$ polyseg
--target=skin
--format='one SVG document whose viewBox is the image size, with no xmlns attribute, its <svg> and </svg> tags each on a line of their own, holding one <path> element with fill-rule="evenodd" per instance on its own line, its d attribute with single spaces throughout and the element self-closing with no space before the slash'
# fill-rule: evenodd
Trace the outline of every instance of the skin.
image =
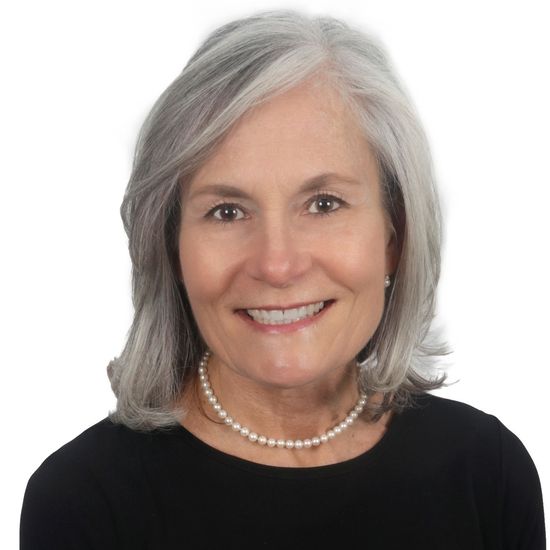
<svg viewBox="0 0 550 550">
<path fill-rule="evenodd" d="M 384 275 L 393 273 L 398 257 L 388 218 L 382 206 L 379 175 L 374 156 L 353 117 L 334 90 L 325 81 L 315 78 L 258 106 L 242 118 L 182 192 L 182 216 L 179 240 L 180 272 L 199 328 L 212 353 L 208 368 L 213 389 L 226 410 L 243 425 L 267 437 L 298 439 L 316 436 L 344 418 L 358 398 L 355 357 L 376 330 L 384 309 Z M 375 424 L 359 419 L 351 428 L 320 448 L 298 451 L 261 447 L 252 444 L 225 426 L 208 420 L 201 409 L 214 418 L 209 405 L 189 392 L 185 397 L 189 412 L 181 423 L 205 442 L 227 453 L 257 462 L 286 466 L 309 466 L 341 462 L 374 446 L 386 430 L 388 414 Z M 258 330 L 238 313 L 240 309 L 313 303 L 330 299 L 335 301 L 315 322 L 288 332 Z M 304 183 L 325 172 L 342 176 L 326 178 L 318 189 L 303 189 Z M 231 187 L 220 191 L 219 184 Z"/>
</svg>

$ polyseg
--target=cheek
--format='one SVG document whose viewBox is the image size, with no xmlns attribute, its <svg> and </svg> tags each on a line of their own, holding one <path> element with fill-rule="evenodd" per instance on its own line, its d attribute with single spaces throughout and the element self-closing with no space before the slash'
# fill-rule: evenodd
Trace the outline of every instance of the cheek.
<svg viewBox="0 0 550 550">
<path fill-rule="evenodd" d="M 386 259 L 385 232 L 379 227 L 364 227 L 359 227 L 354 231 L 347 231 L 336 239 L 324 242 L 324 246 L 326 257 L 331 257 L 334 268 L 338 270 L 343 278 L 347 279 L 349 286 L 355 289 L 370 288 L 382 286 L 385 273 Z"/>
<path fill-rule="evenodd" d="M 216 285 L 217 277 L 213 271 L 208 269 L 208 255 L 204 253 L 203 249 L 192 245 L 192 240 L 190 235 L 185 237 L 180 237 L 179 244 L 179 259 L 182 278 L 190 301 L 194 310 L 196 304 L 208 299 L 208 295 Z"/>
<path fill-rule="evenodd" d="M 350 293 L 352 301 L 350 313 L 353 325 L 350 336 L 356 333 L 362 343 L 364 336 L 372 334 L 380 322 L 383 313 L 385 300 L 385 291 L 384 282 L 386 261 L 385 250 L 385 234 L 381 231 L 366 232 L 361 240 L 356 237 L 347 241 L 348 245 L 340 248 L 340 252 L 335 267 L 338 271 L 340 284 L 346 287 Z"/>
<path fill-rule="evenodd" d="M 179 244 L 179 260 L 182 277 L 190 302 L 195 312 L 218 299 L 229 286 L 232 270 L 227 253 L 227 247 L 223 243 L 203 242 L 205 238 L 190 231 L 180 237 Z"/>
<path fill-rule="evenodd" d="M 347 336 L 357 349 L 361 349 L 374 333 L 382 318 L 385 304 L 385 289 L 384 285 L 385 267 L 385 247 L 383 238 L 365 239 L 360 243 L 356 241 L 351 247 L 341 268 L 342 280 L 350 292 L 352 299 L 348 325 L 349 331 Z"/>
</svg>

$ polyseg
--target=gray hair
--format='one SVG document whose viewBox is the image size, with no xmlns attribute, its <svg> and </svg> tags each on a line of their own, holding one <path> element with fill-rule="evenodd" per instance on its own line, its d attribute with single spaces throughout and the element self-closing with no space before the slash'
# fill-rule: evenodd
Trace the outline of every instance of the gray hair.
<svg viewBox="0 0 550 550">
<path fill-rule="evenodd" d="M 286 10 L 261 13 L 228 23 L 214 31 L 198 49 L 176 80 L 162 93 L 146 119 L 138 137 L 132 171 L 120 211 L 128 238 L 132 267 L 133 322 L 122 354 L 109 364 L 108 372 L 118 405 L 110 418 L 134 429 L 147 430 L 175 425 L 183 409 L 175 407 L 193 377 L 206 346 L 197 327 L 179 272 L 178 245 L 181 190 L 243 114 L 255 106 L 317 74 L 331 82 L 354 111 L 378 162 L 384 203 L 400 250 L 399 265 L 386 292 L 385 309 L 379 326 L 358 357 L 361 385 L 368 394 L 382 391 L 385 400 L 373 413 L 374 419 L 387 410 L 404 408 L 412 403 L 414 394 L 444 386 L 445 375 L 435 373 L 434 358 L 447 353 L 445 345 L 432 341 L 430 329 L 435 309 L 436 289 L 440 273 L 441 219 L 428 144 L 417 115 L 378 40 L 331 17 L 312 17 Z"/>
</svg>

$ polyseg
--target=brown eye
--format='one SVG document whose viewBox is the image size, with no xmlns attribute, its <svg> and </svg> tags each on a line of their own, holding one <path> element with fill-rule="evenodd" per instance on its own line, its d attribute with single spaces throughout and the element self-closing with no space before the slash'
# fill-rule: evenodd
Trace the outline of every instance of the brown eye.
<svg viewBox="0 0 550 550">
<path fill-rule="evenodd" d="M 231 204 L 223 204 L 216 207 L 210 212 L 211 216 L 217 220 L 225 222 L 229 222 L 238 220 L 244 218 L 244 214 L 240 208 L 235 205 Z"/>
<path fill-rule="evenodd" d="M 308 210 L 309 213 L 318 214 L 327 214 L 332 212 L 338 209 L 341 205 L 341 201 L 336 197 L 326 195 L 328 196 L 320 196 L 315 198 L 311 204 Z"/>
</svg>

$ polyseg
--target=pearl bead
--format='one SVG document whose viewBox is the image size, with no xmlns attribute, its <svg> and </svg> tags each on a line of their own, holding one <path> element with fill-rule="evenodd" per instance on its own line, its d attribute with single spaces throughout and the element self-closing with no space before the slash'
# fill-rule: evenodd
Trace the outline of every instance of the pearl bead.
<svg viewBox="0 0 550 550">
<path fill-rule="evenodd" d="M 199 380 L 205 396 L 217 414 L 219 418 L 223 419 L 225 424 L 231 427 L 233 431 L 238 432 L 244 437 L 253 443 L 256 442 L 262 446 L 266 445 L 271 448 L 301 449 L 315 447 L 327 442 L 345 430 L 350 426 L 363 410 L 367 402 L 367 395 L 361 391 L 358 401 L 355 406 L 341 422 L 321 435 L 306 439 L 289 440 L 270 438 L 250 431 L 247 427 L 243 426 L 232 418 L 222 407 L 214 393 L 208 378 L 207 364 L 211 353 L 207 350 L 199 363 Z"/>
</svg>

